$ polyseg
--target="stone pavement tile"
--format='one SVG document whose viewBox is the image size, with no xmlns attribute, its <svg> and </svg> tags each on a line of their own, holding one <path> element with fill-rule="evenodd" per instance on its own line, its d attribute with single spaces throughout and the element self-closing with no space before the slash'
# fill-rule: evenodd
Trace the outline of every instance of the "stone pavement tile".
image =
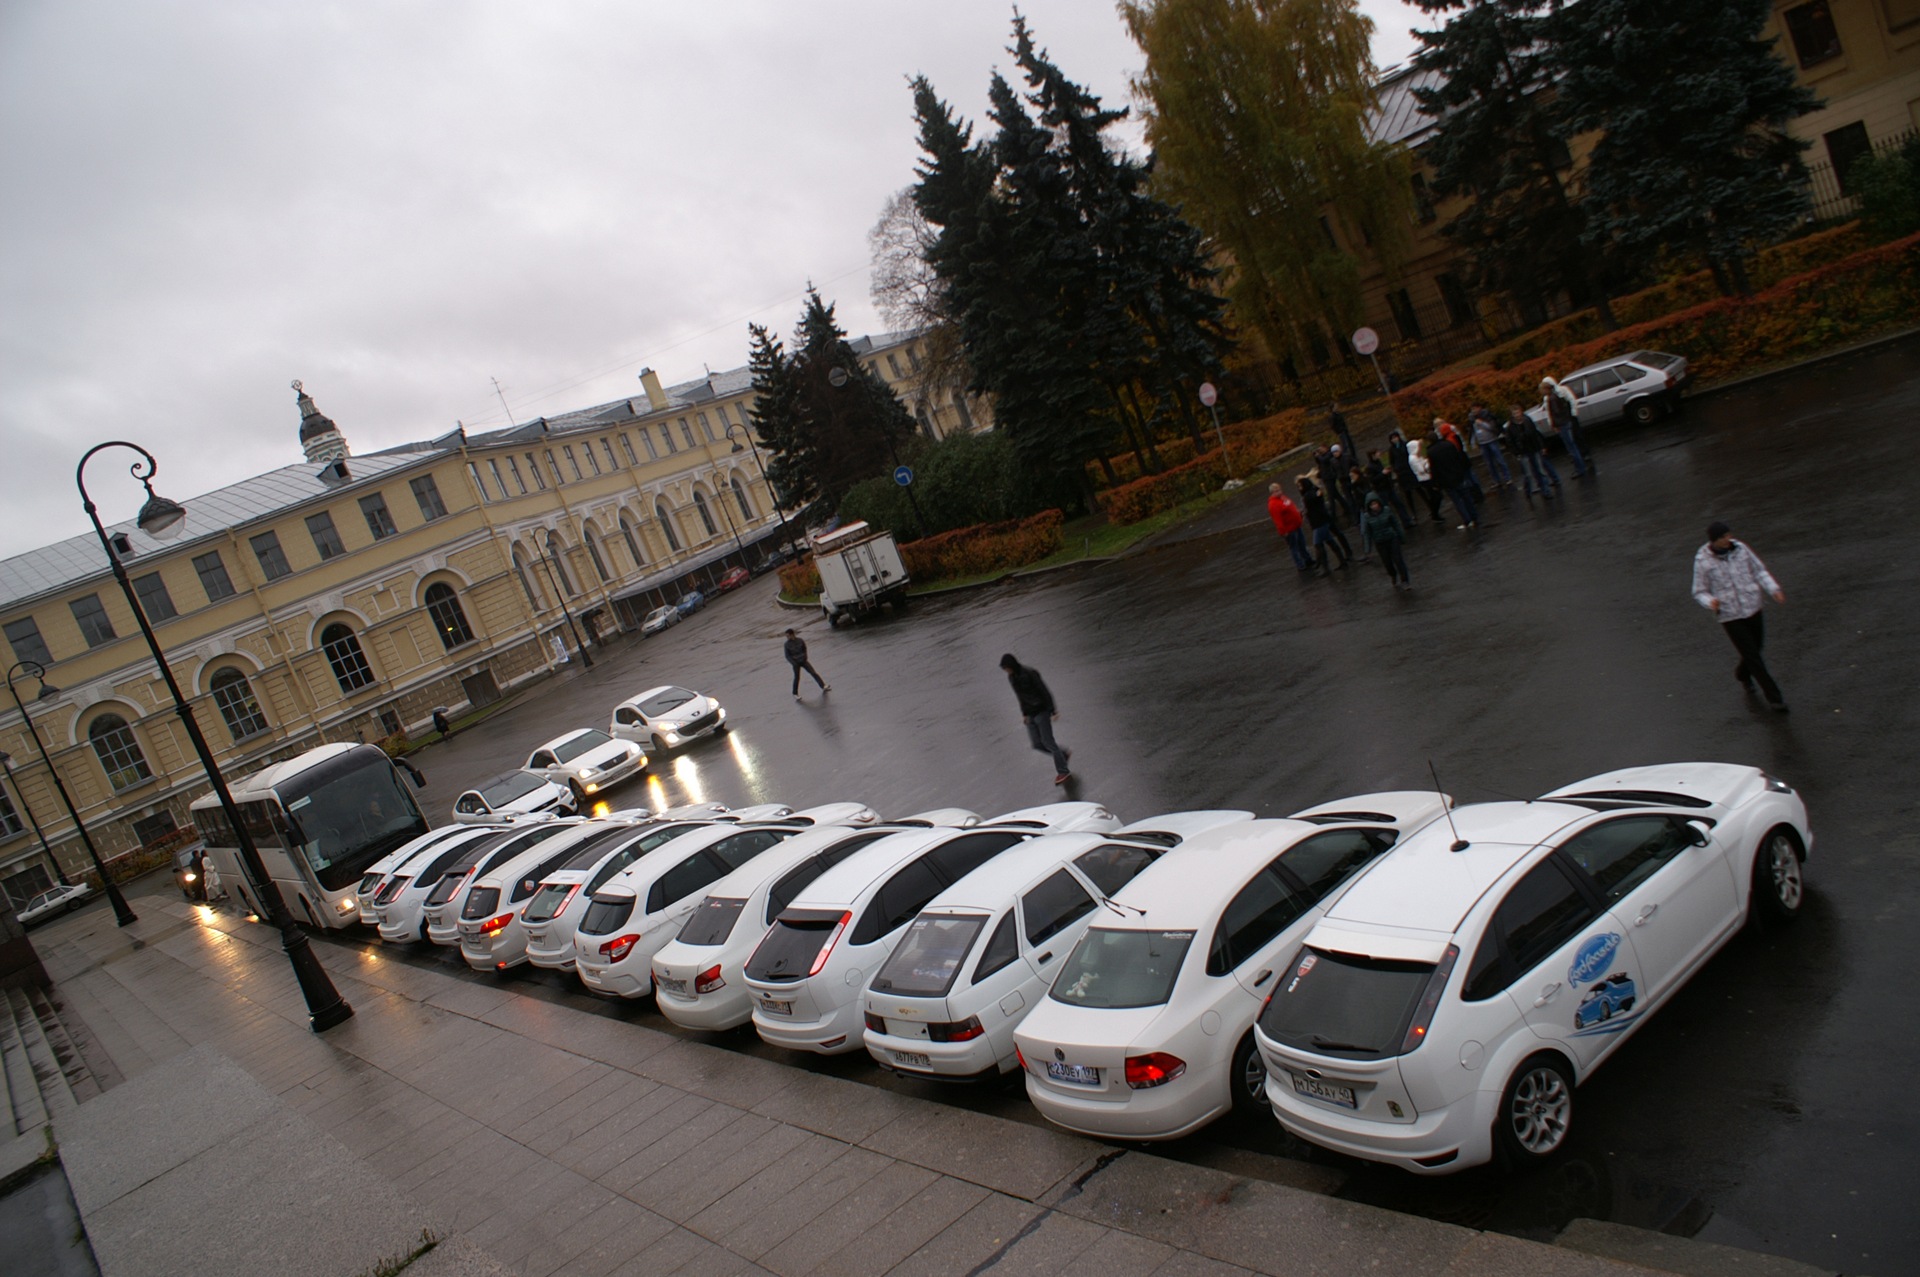
<svg viewBox="0 0 1920 1277">
<path fill-rule="evenodd" d="M 414 1261 L 404 1270 L 408 1277 L 512 1277 L 511 1271 L 494 1261 L 478 1247 L 457 1234 L 443 1237 L 433 1249 Z"/>
<path fill-rule="evenodd" d="M 1109 1150 L 1077 1136 L 924 1101 L 895 1120 L 859 1141 L 865 1148 L 1018 1197 L 1034 1201 Z"/>
<path fill-rule="evenodd" d="M 63 986 L 66 996 L 78 1005 L 81 1014 L 126 1077 L 189 1050 L 193 1045 L 108 972 L 90 972 Z"/>
<path fill-rule="evenodd" d="M 634 1079 L 643 1089 L 626 1091 L 632 1098 L 616 1112 L 611 1112 L 592 1130 L 584 1133 L 551 1154 L 554 1160 L 570 1166 L 587 1177 L 597 1179 L 632 1155 L 635 1150 L 632 1133 L 675 1104 L 705 1105 L 711 1102 L 688 1096 L 647 1079 Z"/>
<path fill-rule="evenodd" d="M 367 1156 L 369 1166 L 404 1191 L 418 1195 L 426 1184 L 452 1164 L 467 1164 L 468 1155 L 490 1146 L 486 1129 L 465 1116 L 448 1111 L 441 1121 L 427 1124 Z"/>
<path fill-rule="evenodd" d="M 427 999 L 427 1005 L 441 1008 L 465 1016 L 477 1019 L 506 1003 L 518 1000 L 520 996 L 508 989 L 465 981 L 451 982 Z"/>
<path fill-rule="evenodd" d="M 686 1277 L 734 1277 L 763 1271 L 748 1260 L 698 1235 L 677 1227 L 647 1245 L 644 1249 L 606 1270 L 606 1277 L 661 1277 L 665 1274 L 682 1274 Z"/>
<path fill-rule="evenodd" d="M 551 1271 L 561 1273 L 566 1277 L 601 1277 L 645 1253 L 653 1243 L 675 1231 L 677 1225 L 622 1197 L 616 1197 L 581 1227 L 583 1231 L 599 1231 L 598 1237 Z M 529 1265 L 525 1270 L 525 1277 L 541 1277 L 537 1266 Z"/>
<path fill-rule="evenodd" d="M 482 1023 L 616 1067 L 637 1072 L 637 1064 L 678 1041 L 675 1037 L 640 1025 L 521 997 L 480 1017 Z"/>
<path fill-rule="evenodd" d="M 691 1148 L 700 1146 L 742 1115 L 740 1110 L 698 1096 L 682 1095 L 632 1130 L 620 1144 L 629 1156 L 603 1173 L 593 1176 L 598 1182 L 622 1194 Z"/>
<path fill-rule="evenodd" d="M 622 1191 L 633 1200 L 679 1222 L 686 1221 L 762 1169 L 780 1153 L 806 1139 L 806 1133 L 736 1109 L 734 1119 Z"/>
<path fill-rule="evenodd" d="M 473 1130 L 446 1152 L 430 1160 L 424 1167 L 396 1178 L 395 1183 L 442 1219 L 436 1208 L 444 1201 L 463 1197 L 471 1198 L 531 1171 L 540 1158 L 485 1127 L 475 1124 Z"/>
<path fill-rule="evenodd" d="M 505 1119 L 499 1124 L 507 1135 L 544 1153 L 568 1143 L 579 1131 L 589 1129 L 599 1119 L 601 1103 L 631 1080 L 631 1075 L 591 1061 L 582 1068 L 566 1091 L 550 1090 L 542 1099 L 551 1099 L 551 1103 L 537 1103 L 514 1115 L 522 1120 Z"/>
<path fill-rule="evenodd" d="M 807 1134 L 806 1142 L 791 1150 L 686 1222 L 689 1228 L 755 1260 L 890 1167 L 892 1159 L 821 1136 Z"/>
<path fill-rule="evenodd" d="M 1098 1241 L 1052 1271 L 1056 1277 L 1146 1277 L 1158 1271 L 1178 1253 L 1169 1246 L 1117 1230 L 1106 1229 Z"/>
<path fill-rule="evenodd" d="M 1176 1251 L 1170 1260 L 1152 1273 L 1152 1277 L 1252 1277 L 1250 1270 L 1188 1251 Z"/>
<path fill-rule="evenodd" d="M 513 1247 L 519 1252 L 511 1257 L 512 1266 L 525 1277 L 545 1277 L 556 1272 L 570 1276 L 580 1270 L 582 1256 L 634 1227 L 635 1222 L 651 1214 L 624 1198 L 589 1184 L 580 1198 L 592 1206 L 585 1214 L 570 1215 L 563 1228 L 548 1228 L 544 1222 L 528 1232 L 533 1244 Z M 654 1217 L 661 1232 L 671 1227 L 670 1222 Z"/>
<path fill-rule="evenodd" d="M 470 1234 L 493 1220 L 528 1222 L 538 1214 L 523 1207 L 528 1203 L 543 1203 L 552 1200 L 558 1181 L 585 1183 L 569 1172 L 515 1146 L 514 1152 L 502 1158 L 495 1174 L 477 1174 L 467 1186 L 444 1193 L 424 1203 L 434 1218 L 454 1230 Z"/>
<path fill-rule="evenodd" d="M 511 1186 L 509 1203 L 463 1233 L 506 1266 L 518 1268 L 520 1258 L 534 1251 L 553 1247 L 565 1239 L 570 1231 L 615 1197 L 611 1192 L 563 1168 L 548 1164 L 532 1183 Z"/>
<path fill-rule="evenodd" d="M 773 1248 L 754 1256 L 756 1261 L 775 1272 L 795 1276 L 815 1271 L 826 1259 L 850 1243 L 881 1229 L 891 1214 L 942 1178 L 927 1170 L 884 1159 L 879 1171 L 819 1214 L 803 1229 L 795 1230 Z M 853 1151 L 877 1158 L 863 1149 Z"/>
<path fill-rule="evenodd" d="M 913 1110 L 918 1101 L 858 1082 L 830 1076 L 794 1070 L 789 1084 L 748 1107 L 755 1112 L 850 1143 L 858 1143 L 873 1132 Z"/>
<path fill-rule="evenodd" d="M 820 1242 L 803 1233 L 760 1258 L 763 1266 L 782 1274 L 812 1273 L 840 1277 L 876 1277 L 891 1270 L 991 1195 L 988 1190 L 974 1184 L 941 1175 L 914 1196 L 873 1218 L 867 1230 L 832 1252 L 825 1251 L 825 1242 L 834 1235 L 828 1229 Z M 798 1265 L 786 1256 L 791 1246 L 795 1256 L 807 1256 L 809 1261 Z"/>
<path fill-rule="evenodd" d="M 995 1268 L 1008 1273 L 1052 1273 L 1097 1241 L 1106 1230 L 1081 1220 L 1049 1212 L 1034 1204 L 994 1193 L 891 1270 L 898 1277 L 964 1277 L 968 1273 Z"/>
<path fill-rule="evenodd" d="M 1447 1277 L 1624 1277 L 1645 1272 L 1639 1263 L 1622 1263 L 1617 1260 L 1493 1233 L 1481 1233 L 1466 1244 L 1442 1273 Z M 1753 1264 L 1740 1266 L 1730 1271 L 1754 1277 L 1802 1277 L 1817 1271 L 1797 1264 L 1788 1269 L 1777 1270 Z M 1659 1260 L 1659 1266 L 1697 1273 L 1703 1270 L 1677 1265 L 1678 1254 L 1656 1252 L 1646 1258 Z M 1746 1260 L 1770 1259 L 1747 1252 L 1733 1252 Z M 1655 1239 L 1662 1236 L 1633 1228 L 1635 1232 Z"/>
<path fill-rule="evenodd" d="M 686 1091 L 745 1108 L 752 1108 L 791 1083 L 797 1071 L 793 1066 L 737 1053 L 700 1042 L 681 1040 L 629 1066 L 631 1071 Z"/>
</svg>

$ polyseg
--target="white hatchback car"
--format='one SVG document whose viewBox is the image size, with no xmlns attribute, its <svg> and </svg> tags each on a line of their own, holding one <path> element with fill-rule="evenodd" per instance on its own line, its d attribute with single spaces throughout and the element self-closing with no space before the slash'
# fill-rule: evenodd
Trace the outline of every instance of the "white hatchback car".
<svg viewBox="0 0 1920 1277">
<path fill-rule="evenodd" d="M 675 936 L 702 898 L 707 887 L 741 867 L 794 832 L 792 827 L 781 825 L 744 826 L 720 823 L 683 835 L 625 868 L 592 895 L 574 940 L 576 973 L 591 992 L 632 999 L 652 994 L 651 958 Z"/>
<path fill-rule="evenodd" d="M 1520 1164 L 1550 1156 L 1562 1146 L 1571 1127 L 1574 1090 L 1752 916 L 1791 918 L 1803 902 L 1802 863 L 1813 842 L 1803 803 L 1790 787 L 1751 767 L 1707 763 L 1638 768 L 1591 778 L 1533 801 L 1471 804 L 1408 839 L 1379 861 L 1336 902 L 1284 969 L 1258 1027 L 1272 1108 L 1286 1130 L 1317 1144 L 1420 1174 L 1445 1174 L 1499 1158 Z"/>
<path fill-rule="evenodd" d="M 591 798 L 647 769 L 647 758 L 644 749 L 630 741 L 617 741 L 595 729 L 582 729 L 554 738 L 531 752 L 524 769 L 537 773 L 572 790 L 576 809 L 584 812 Z"/>
<path fill-rule="evenodd" d="M 1121 827 L 1122 821 L 1105 807 L 1093 802 L 1074 801 L 1050 804 L 1012 811 L 980 822 L 981 828 L 1016 828 L 1058 833 L 1073 832 L 1110 832 Z"/>
<path fill-rule="evenodd" d="M 373 897 L 374 923 L 383 942 L 406 944 L 428 939 L 423 905 L 448 874 L 463 879 L 476 861 L 489 851 L 516 839 L 527 844 L 526 827 L 518 829 L 468 825 L 450 827 L 448 837 L 438 842 L 429 852 L 409 862 L 402 871 L 387 874 Z"/>
<path fill-rule="evenodd" d="M 584 821 L 564 833 L 479 873 L 467 892 L 458 923 L 461 957 L 476 971 L 502 972 L 526 962 L 527 931 L 521 915 L 543 881 L 561 865 L 601 847 L 613 845 L 631 835 L 635 827 L 625 822 Z"/>
<path fill-rule="evenodd" d="M 432 944 L 457 948 L 460 943 L 459 923 L 469 890 L 478 879 L 512 858 L 546 840 L 570 834 L 581 827 L 583 822 L 573 819 L 537 823 L 529 827 L 509 829 L 491 842 L 476 845 L 472 856 L 462 856 L 420 902 L 422 920 L 420 929 Z M 395 903 L 401 905 L 413 892 L 409 888 Z"/>
<path fill-rule="evenodd" d="M 866 1049 L 883 1068 L 947 1080 L 975 1080 L 1011 1072 L 1018 1066 L 1013 1031 L 1046 992 L 1063 959 L 1091 923 L 1098 901 L 1111 896 L 1171 847 L 1205 830 L 1254 819 L 1246 810 L 1172 813 L 1107 835 L 1083 833 L 1043 836 L 999 855 L 935 897 L 909 927 L 887 962 L 876 972 L 863 999 Z"/>
<path fill-rule="evenodd" d="M 431 830 L 409 841 L 368 867 L 356 887 L 357 920 L 366 925 L 377 925 L 378 919 L 375 903 L 376 894 L 387 877 L 417 854 L 441 844 L 462 830 L 460 825 Z"/>
<path fill-rule="evenodd" d="M 652 688 L 621 703 L 613 712 L 609 730 L 614 737 L 639 743 L 653 753 L 661 753 L 727 730 L 727 713 L 713 697 L 686 688 L 665 685 Z"/>
<path fill-rule="evenodd" d="M 576 814 L 576 800 L 568 787 L 539 774 L 515 768 L 462 792 L 456 799 L 452 809 L 452 820 L 461 823 L 490 823 L 530 813 L 550 812 L 556 815 Z"/>
<path fill-rule="evenodd" d="M 1241 822 L 1202 833 L 1169 851 L 1113 897 L 1114 910 L 1091 927 L 1062 965 L 1048 994 L 1014 1032 L 1029 1096 L 1047 1120 L 1083 1134 L 1122 1139 L 1171 1139 L 1184 1136 L 1235 1108 L 1251 1111 L 1264 1107 L 1264 1075 L 1251 1028 L 1278 971 L 1331 897 L 1402 834 L 1440 814 L 1440 798 L 1432 793 L 1371 794 L 1338 805 L 1392 818 L 1388 823 L 1341 824 L 1301 818 Z"/>
<path fill-rule="evenodd" d="M 683 821 L 650 822 L 633 828 L 629 837 L 582 847 L 575 855 L 546 876 L 523 911 L 521 920 L 526 929 L 526 956 L 531 965 L 545 969 L 565 970 L 574 966 L 576 932 L 595 892 L 630 864 L 684 834 L 712 827 L 713 822 Z"/>
<path fill-rule="evenodd" d="M 804 829 L 712 885 L 676 936 L 652 957 L 652 981 L 660 1011 L 683 1028 L 712 1031 L 736 1028 L 752 1019 L 752 996 L 743 979 L 744 965 L 780 912 L 817 877 L 863 847 L 900 830 L 900 826 L 856 827 L 827 825 Z"/>
<path fill-rule="evenodd" d="M 84 906 L 92 897 L 93 891 L 85 882 L 59 885 L 42 892 L 30 899 L 16 915 L 16 920 L 23 926 L 35 925 Z"/>
</svg>

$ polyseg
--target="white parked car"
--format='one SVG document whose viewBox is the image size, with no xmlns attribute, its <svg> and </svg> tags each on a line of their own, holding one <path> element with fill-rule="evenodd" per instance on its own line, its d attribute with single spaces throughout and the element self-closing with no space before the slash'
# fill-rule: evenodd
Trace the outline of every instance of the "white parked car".
<svg viewBox="0 0 1920 1277">
<path fill-rule="evenodd" d="M 376 894 L 388 876 L 419 853 L 444 843 L 461 830 L 459 826 L 431 830 L 409 841 L 371 865 L 363 874 L 356 888 L 356 903 L 359 921 L 366 925 L 378 925 L 375 901 Z"/>
<path fill-rule="evenodd" d="M 645 770 L 647 763 L 645 751 L 633 742 L 617 741 L 595 729 L 581 729 L 555 738 L 533 750 L 524 768 L 569 788 L 573 793 L 576 809 L 584 812 L 589 800 L 603 791 Z"/>
<path fill-rule="evenodd" d="M 866 1048 L 878 1064 L 892 1070 L 951 1080 L 972 1080 L 1011 1072 L 1018 1066 L 1013 1031 L 1047 990 L 1061 963 L 1094 919 L 1098 901 L 1111 896 L 1174 845 L 1208 829 L 1254 819 L 1248 811 L 1178 812 L 1143 823 L 1108 835 L 1085 833 L 1044 836 L 1000 854 L 937 896 L 911 924 L 886 963 L 874 974 L 863 1000 Z"/>
<path fill-rule="evenodd" d="M 653 956 L 651 969 L 657 1004 L 664 1015 L 684 1028 L 713 1031 L 737 1027 L 751 1020 L 753 1000 L 743 978 L 744 965 L 780 912 L 816 878 L 860 849 L 900 830 L 898 826 L 857 827 L 826 825 L 804 829 L 712 885 L 675 937 Z"/>
<path fill-rule="evenodd" d="M 1683 356 L 1647 350 L 1641 350 L 1580 368 L 1557 380 L 1575 397 L 1575 419 L 1582 428 L 1608 423 L 1623 417 L 1643 426 L 1679 408 L 1683 390 L 1692 380 L 1688 362 Z M 1545 406 L 1538 403 L 1526 413 L 1537 428 L 1546 428 Z"/>
<path fill-rule="evenodd" d="M 741 867 L 794 832 L 790 827 L 716 824 L 682 836 L 628 866 L 593 894 L 575 936 L 575 969 L 583 984 L 593 992 L 626 998 L 644 998 L 652 993 L 651 958 L 675 936 L 702 898 L 707 887 Z"/>
<path fill-rule="evenodd" d="M 1287 1130 L 1314 1143 L 1420 1174 L 1445 1174 L 1500 1158 L 1524 1165 L 1560 1149 L 1572 1125 L 1574 1090 L 1751 917 L 1791 919 L 1803 904 L 1802 863 L 1814 842 L 1803 803 L 1790 787 L 1749 766 L 1697 763 L 1638 768 L 1591 778 L 1529 803 L 1499 802 L 1465 806 L 1392 849 L 1343 894 L 1282 969 L 1258 1030 L 1272 1109 Z"/>
<path fill-rule="evenodd" d="M 374 921 L 383 942 L 405 944 L 428 940 L 424 906 L 431 895 L 450 874 L 456 881 L 464 879 L 475 863 L 491 851 L 510 844 L 524 847 L 551 833 L 528 833 L 525 827 L 514 829 L 471 825 L 450 827 L 449 834 L 422 857 L 411 862 L 403 872 L 386 874 L 372 899 Z"/>
<path fill-rule="evenodd" d="M 614 709 L 609 730 L 614 737 L 639 743 L 651 752 L 660 753 L 727 730 L 726 710 L 713 697 L 685 688 L 667 685 L 652 688 L 623 702 Z"/>
<path fill-rule="evenodd" d="M 476 971 L 502 972 L 526 962 L 526 930 L 521 915 L 541 884 L 559 866 L 598 847 L 614 844 L 632 833 L 634 826 L 625 822 L 584 821 L 564 833 L 478 873 L 465 894 L 458 925 L 460 952 L 467 964 Z"/>
<path fill-rule="evenodd" d="M 875 810 L 864 804 L 856 802 L 835 802 L 790 811 L 780 818 L 782 822 L 804 826 L 825 825 L 843 825 L 865 827 L 880 823 L 881 818 Z"/>
<path fill-rule="evenodd" d="M 887 823 L 907 827 L 932 827 L 969 828 L 979 825 L 982 819 L 979 814 L 970 810 L 956 807 L 945 807 L 926 810 L 893 820 Z"/>
<path fill-rule="evenodd" d="M 1299 819 L 1245 821 L 1203 832 L 1170 850 L 1112 897 L 1114 907 L 1092 925 L 1064 962 L 1044 998 L 1014 1032 L 1029 1096 L 1046 1119 L 1082 1134 L 1124 1139 L 1172 1139 L 1186 1135 L 1237 1107 L 1253 1112 L 1264 1106 L 1264 1076 L 1251 1028 L 1278 972 L 1329 900 L 1362 868 L 1407 831 L 1439 814 L 1439 795 L 1415 793 L 1369 795 L 1346 804 L 1394 818 L 1388 823 L 1342 824 Z"/>
<path fill-rule="evenodd" d="M 583 822 L 571 818 L 508 830 L 492 842 L 475 845 L 475 854 L 461 856 L 420 902 L 422 929 L 427 940 L 439 946 L 456 947 L 461 943 L 459 925 L 468 892 L 479 877 L 537 844 L 576 831 Z M 394 903 L 401 904 L 413 893 L 408 889 Z"/>
<path fill-rule="evenodd" d="M 629 836 L 609 842 L 597 842 L 580 847 L 575 855 L 546 876 L 521 915 L 526 931 L 526 956 L 531 965 L 545 969 L 565 970 L 574 966 L 576 932 L 595 892 L 630 864 L 682 835 L 712 827 L 713 822 L 665 821 L 634 826 Z"/>
<path fill-rule="evenodd" d="M 663 605 L 650 612 L 643 621 L 642 628 L 643 637 L 656 634 L 678 623 L 682 618 L 681 613 L 675 605 Z"/>
<path fill-rule="evenodd" d="M 1020 828 L 1053 832 L 1110 832 L 1121 827 L 1122 821 L 1102 805 L 1093 802 L 1073 801 L 1045 805 L 1011 811 L 981 822 L 979 828 Z"/>
<path fill-rule="evenodd" d="M 86 883 L 73 883 L 54 887 L 31 898 L 15 917 L 24 926 L 32 926 L 83 906 L 94 895 L 92 890 Z"/>
<path fill-rule="evenodd" d="M 491 823 L 526 814 L 545 812 L 561 815 L 576 814 L 576 800 L 568 787 L 541 774 L 520 769 L 515 769 L 488 780 L 462 793 L 453 804 L 452 819 L 460 823 Z"/>
</svg>

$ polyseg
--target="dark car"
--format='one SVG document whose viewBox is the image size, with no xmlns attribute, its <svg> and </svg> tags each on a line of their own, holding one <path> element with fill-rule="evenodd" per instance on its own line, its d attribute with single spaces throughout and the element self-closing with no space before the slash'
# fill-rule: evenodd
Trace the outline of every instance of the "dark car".
<svg viewBox="0 0 1920 1277">
<path fill-rule="evenodd" d="M 176 884 L 189 902 L 204 902 L 207 898 L 204 861 L 205 847 L 204 842 L 196 842 L 175 851 L 172 863 L 172 872 Z"/>
<path fill-rule="evenodd" d="M 750 579 L 751 575 L 747 569 L 742 567 L 737 567 L 726 574 L 717 581 L 713 588 L 715 594 L 728 592 L 745 585 Z"/>
<path fill-rule="evenodd" d="M 752 574 L 756 576 L 775 569 L 789 562 L 796 561 L 803 557 L 802 551 L 789 544 L 775 547 L 768 555 L 753 567 Z"/>
</svg>

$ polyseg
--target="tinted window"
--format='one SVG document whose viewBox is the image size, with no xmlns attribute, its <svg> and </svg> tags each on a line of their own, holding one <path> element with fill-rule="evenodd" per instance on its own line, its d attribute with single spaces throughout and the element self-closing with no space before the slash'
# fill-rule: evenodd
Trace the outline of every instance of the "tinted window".
<svg viewBox="0 0 1920 1277">
<path fill-rule="evenodd" d="M 1410 1021 L 1435 970 L 1435 964 L 1388 960 L 1307 948 L 1301 951 L 1260 1017 L 1261 1028 L 1277 1042 L 1318 1053 L 1364 1057 L 1398 1054 Z"/>
<path fill-rule="evenodd" d="M 725 863 L 703 851 L 690 856 L 666 871 L 653 885 L 649 893 L 647 912 L 658 912 L 711 884 L 727 873 L 728 869 Z"/>
<path fill-rule="evenodd" d="M 1032 889 L 1022 899 L 1021 907 L 1029 943 L 1038 946 L 1093 910 L 1096 904 L 1067 870 L 1061 869 Z"/>
<path fill-rule="evenodd" d="M 1208 953 L 1207 972 L 1211 975 L 1223 975 L 1233 970 L 1279 934 L 1282 929 L 1306 911 L 1308 903 L 1275 873 L 1270 865 L 1254 877 L 1229 903 L 1216 930 Z"/>
<path fill-rule="evenodd" d="M 1012 963 L 1018 955 L 1013 912 L 1009 912 L 1001 917 L 988 939 L 974 973 L 972 982 L 976 984 Z"/>
<path fill-rule="evenodd" d="M 1301 881 L 1309 904 L 1322 900 L 1355 872 L 1394 843 L 1395 836 L 1392 831 L 1341 829 L 1313 836 L 1289 850 L 1282 859 L 1283 866 Z"/>
<path fill-rule="evenodd" d="M 555 916 L 569 896 L 579 885 L 578 883 L 547 883 L 540 887 L 523 911 L 523 920 L 530 922 L 544 922 Z"/>
<path fill-rule="evenodd" d="M 929 864 L 950 883 L 958 880 L 1006 848 L 1024 840 L 1025 834 L 1003 831 L 963 835 L 945 842 L 928 852 L 923 861 Z"/>
<path fill-rule="evenodd" d="M 1095 928 L 1088 931 L 1064 963 L 1049 996 L 1066 1004 L 1100 1008 L 1153 1007 L 1167 1002 L 1193 938 L 1192 931 L 1163 932 Z"/>
<path fill-rule="evenodd" d="M 1098 846 L 1082 854 L 1074 862 L 1104 896 L 1112 897 L 1158 857 L 1160 851 L 1115 843 Z"/>
<path fill-rule="evenodd" d="M 787 836 L 787 831 L 753 830 L 721 841 L 711 846 L 710 851 L 717 856 L 731 869 L 737 869 Z"/>
<path fill-rule="evenodd" d="M 500 900 L 500 889 L 496 887 L 477 887 L 470 892 L 465 902 L 461 917 L 468 920 L 484 919 L 490 916 Z"/>
<path fill-rule="evenodd" d="M 746 903 L 744 899 L 715 897 L 706 897 L 689 917 L 678 937 L 681 943 L 700 946 L 717 946 L 725 943 Z"/>
<path fill-rule="evenodd" d="M 896 871 L 869 903 L 853 930 L 851 939 L 854 944 L 870 943 L 911 921 L 945 884 L 925 856 Z"/>
<path fill-rule="evenodd" d="M 748 978 L 772 981 L 796 981 L 804 978 L 845 916 L 844 912 L 832 910 L 789 910 L 775 922 L 747 963 L 745 973 Z"/>
<path fill-rule="evenodd" d="M 893 954 L 875 976 L 870 987 L 877 992 L 926 997 L 943 997 L 950 989 L 962 963 L 987 920 L 978 915 L 923 914 L 913 920 Z"/>
<path fill-rule="evenodd" d="M 606 860 L 593 875 L 586 888 L 590 893 L 603 885 L 618 872 L 643 856 L 681 835 L 706 826 L 694 824 L 677 824 L 650 831 L 628 843 Z"/>
<path fill-rule="evenodd" d="M 575 854 L 574 849 L 568 849 L 547 858 L 526 869 L 513 885 L 511 900 L 517 902 L 527 899 L 538 889 L 543 879 L 557 870 Z"/>
<path fill-rule="evenodd" d="M 1549 859 L 1536 866 L 1511 889 L 1496 912 L 1488 935 L 1475 955 L 1463 996 L 1478 1001 L 1502 991 L 1574 936 L 1593 916 L 1595 912 L 1555 860 Z"/>
<path fill-rule="evenodd" d="M 611 738 L 605 734 L 596 730 L 589 730 L 558 746 L 552 751 L 560 761 L 569 761 L 596 748 L 609 742 Z"/>
<path fill-rule="evenodd" d="M 1611 369 L 1601 369 L 1589 374 L 1584 378 L 1586 395 L 1618 386 L 1621 380 L 1617 372 Z"/>
<path fill-rule="evenodd" d="M 1629 364 L 1618 366 L 1615 370 L 1623 382 L 1632 382 L 1643 378 L 1648 375 L 1645 370 Z"/>
<path fill-rule="evenodd" d="M 636 903 L 636 896 L 622 894 L 606 898 L 596 897 L 591 901 L 579 927 L 580 933 L 596 935 L 610 934 L 626 923 L 631 916 Z"/>
<path fill-rule="evenodd" d="M 1689 829 L 1662 816 L 1635 816 L 1611 821 L 1575 836 L 1560 851 L 1592 876 L 1609 905 L 1622 899 L 1693 843 Z"/>
<path fill-rule="evenodd" d="M 517 772 L 483 787 L 480 792 L 489 804 L 496 806 L 504 804 L 525 796 L 550 783 L 546 778 L 522 771 Z"/>
<path fill-rule="evenodd" d="M 686 689 L 671 686 L 659 692 L 640 703 L 639 710 L 648 717 L 657 717 L 695 698 L 697 694 Z"/>
</svg>

